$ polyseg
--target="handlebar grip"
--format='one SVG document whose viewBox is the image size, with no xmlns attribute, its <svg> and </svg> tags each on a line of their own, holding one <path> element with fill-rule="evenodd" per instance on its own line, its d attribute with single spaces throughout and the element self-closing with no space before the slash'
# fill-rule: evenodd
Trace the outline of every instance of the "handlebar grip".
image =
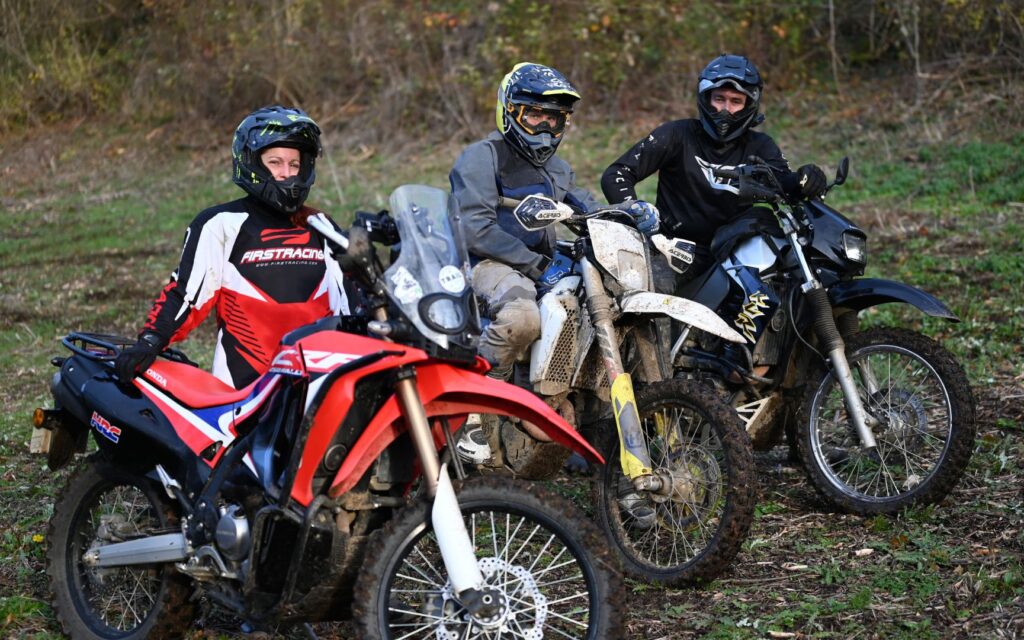
<svg viewBox="0 0 1024 640">
<path fill-rule="evenodd" d="M 612 204 L 610 203 L 606 206 L 599 207 L 597 210 L 611 211 L 624 212 L 628 212 L 631 206 L 638 201 L 634 199 L 630 199 L 619 203 Z"/>
<path fill-rule="evenodd" d="M 520 204 L 521 204 L 522 200 L 508 197 L 504 196 L 498 196 L 498 207 L 500 208 L 505 207 L 510 208 L 514 208 Z"/>
<path fill-rule="evenodd" d="M 740 174 L 738 170 L 733 169 L 716 168 L 712 170 L 714 176 L 729 179 L 738 179 Z"/>
</svg>

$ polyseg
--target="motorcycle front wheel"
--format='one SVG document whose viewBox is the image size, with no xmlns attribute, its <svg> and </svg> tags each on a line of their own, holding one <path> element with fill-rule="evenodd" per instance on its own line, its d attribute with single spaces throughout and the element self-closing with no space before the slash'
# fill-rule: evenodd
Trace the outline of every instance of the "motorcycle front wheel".
<svg viewBox="0 0 1024 640">
<path fill-rule="evenodd" d="M 636 392 L 638 412 L 651 457 L 653 473 L 667 482 L 661 492 L 637 492 L 623 473 L 619 460 L 620 445 L 613 422 L 604 438 L 603 454 L 607 462 L 596 476 L 594 504 L 599 523 L 620 556 L 626 572 L 644 580 L 670 585 L 699 584 L 712 580 L 728 567 L 746 538 L 752 522 L 756 500 L 756 478 L 750 442 L 735 411 L 707 387 L 682 379 L 649 384 Z"/>
<path fill-rule="evenodd" d="M 191 592 L 189 581 L 169 564 L 137 565 L 108 568 L 88 567 L 82 557 L 94 546 L 176 531 L 176 519 L 169 504 L 146 478 L 115 468 L 94 455 L 71 474 L 56 501 L 48 532 L 47 571 L 55 612 L 65 634 L 73 640 L 136 640 L 180 637 L 191 625 L 194 618 L 194 605 L 189 600 Z"/>
<path fill-rule="evenodd" d="M 846 341 L 847 356 L 859 394 L 867 412 L 879 422 L 873 429 L 877 447 L 865 450 L 848 416 L 844 396 L 836 378 L 828 372 L 816 387 L 811 388 L 804 406 L 798 448 L 811 483 L 822 495 L 843 510 L 863 515 L 896 513 L 906 507 L 934 503 L 944 498 L 960 479 L 972 454 L 976 430 L 974 401 L 965 373 L 953 356 L 932 339 L 908 330 L 885 328 L 856 333 Z"/>
<path fill-rule="evenodd" d="M 362 639 L 506 638 L 573 638 L 592 640 L 621 637 L 621 580 L 613 557 L 596 528 L 567 500 L 538 486 L 504 478 L 467 478 L 456 494 L 486 584 L 498 593 L 499 612 L 485 621 L 472 617 L 452 592 L 430 519 L 429 502 L 422 500 L 402 510 L 366 544 L 369 551 L 356 586 L 353 617 Z"/>
</svg>

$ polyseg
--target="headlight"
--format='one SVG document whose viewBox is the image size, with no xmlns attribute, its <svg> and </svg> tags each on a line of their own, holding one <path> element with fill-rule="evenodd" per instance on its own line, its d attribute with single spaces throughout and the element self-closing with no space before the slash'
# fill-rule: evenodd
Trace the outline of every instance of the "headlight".
<svg viewBox="0 0 1024 640">
<path fill-rule="evenodd" d="M 845 255 L 848 260 L 862 264 L 866 263 L 866 248 L 867 242 L 866 237 L 848 232 L 844 232 L 842 237 Z"/>
</svg>

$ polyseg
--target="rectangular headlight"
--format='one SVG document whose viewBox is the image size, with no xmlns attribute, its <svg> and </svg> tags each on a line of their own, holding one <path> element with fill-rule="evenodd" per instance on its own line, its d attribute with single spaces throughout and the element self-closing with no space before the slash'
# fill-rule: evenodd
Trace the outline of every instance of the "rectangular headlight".
<svg viewBox="0 0 1024 640">
<path fill-rule="evenodd" d="M 867 241 L 865 237 L 845 231 L 842 236 L 845 255 L 848 260 L 862 264 L 866 263 L 866 249 Z"/>
</svg>

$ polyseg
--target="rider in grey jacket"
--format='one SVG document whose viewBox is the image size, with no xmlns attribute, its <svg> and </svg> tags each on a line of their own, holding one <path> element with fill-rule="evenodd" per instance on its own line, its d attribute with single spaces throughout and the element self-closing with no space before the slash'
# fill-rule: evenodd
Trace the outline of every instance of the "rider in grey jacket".
<svg viewBox="0 0 1024 640">
<path fill-rule="evenodd" d="M 575 176 L 568 164 L 554 155 L 580 95 L 558 71 L 535 63 L 520 63 L 501 81 L 497 104 L 497 131 L 467 147 L 454 164 L 449 177 L 454 198 L 458 204 L 460 225 L 471 255 L 473 288 L 491 321 L 481 336 L 480 354 L 493 364 L 492 376 L 507 379 L 516 360 L 540 334 L 540 316 L 536 300 L 538 282 L 559 277 L 551 263 L 555 239 L 554 227 L 528 232 L 515 219 L 510 208 L 499 206 L 499 196 L 520 199 L 535 193 L 588 210 L 598 204 L 591 194 L 575 186 Z"/>
<path fill-rule="evenodd" d="M 496 119 L 497 130 L 466 148 L 455 163 L 449 175 L 453 196 L 457 203 L 459 224 L 469 250 L 472 264 L 471 283 L 489 323 L 481 336 L 479 353 L 494 365 L 489 376 L 508 380 L 514 364 L 540 335 L 541 326 L 537 299 L 538 287 L 549 286 L 566 274 L 568 268 L 554 258 L 555 227 L 529 231 L 519 224 L 509 207 L 500 206 L 500 198 L 522 199 L 531 195 L 541 195 L 588 212 L 599 205 L 589 192 L 576 186 L 574 173 L 568 163 L 554 155 L 580 95 L 561 73 L 536 63 L 520 63 L 503 79 L 498 92 Z M 456 445 L 461 457 L 479 464 L 491 456 L 485 435 L 480 427 L 469 427 Z M 637 203 L 635 216 L 642 231 L 657 229 L 657 211 L 646 203 Z"/>
</svg>

